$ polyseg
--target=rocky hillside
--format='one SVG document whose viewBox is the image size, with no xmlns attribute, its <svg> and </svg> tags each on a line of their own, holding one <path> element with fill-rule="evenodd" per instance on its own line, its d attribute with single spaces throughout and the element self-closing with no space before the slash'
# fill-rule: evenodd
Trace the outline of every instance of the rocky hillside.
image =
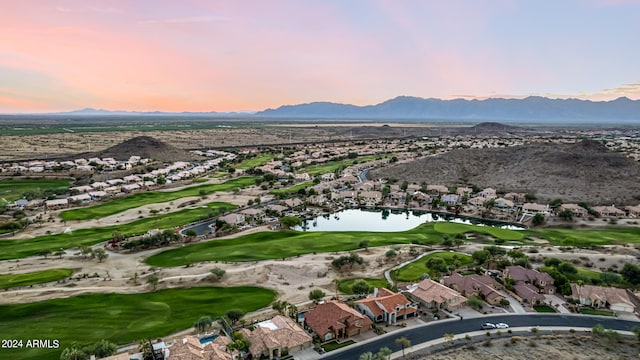
<svg viewBox="0 0 640 360">
<path fill-rule="evenodd" d="M 640 196 L 640 164 L 618 153 L 611 152 L 603 145 L 594 141 L 583 141 L 575 144 L 537 144 L 506 148 L 484 149 L 467 149 L 455 150 L 446 154 L 394 165 L 370 172 L 370 178 L 405 179 L 409 182 L 450 185 L 472 184 L 481 187 L 493 187 L 500 191 L 511 191 L 535 193 L 540 200 L 560 198 L 567 202 L 585 201 L 591 204 L 636 204 L 640 201 L 635 197 Z"/>
<path fill-rule="evenodd" d="M 148 158 L 162 162 L 186 161 L 200 159 L 197 155 L 175 147 L 152 137 L 146 136 L 138 136 L 122 142 L 105 150 L 91 154 L 100 158 L 111 157 L 120 160 L 125 160 L 134 154 L 143 158 Z"/>
</svg>

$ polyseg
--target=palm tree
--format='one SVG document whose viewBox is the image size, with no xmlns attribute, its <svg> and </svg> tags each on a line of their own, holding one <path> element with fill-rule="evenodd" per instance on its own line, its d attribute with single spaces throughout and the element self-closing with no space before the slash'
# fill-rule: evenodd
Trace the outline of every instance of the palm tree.
<svg viewBox="0 0 640 360">
<path fill-rule="evenodd" d="M 403 358 L 405 358 L 406 357 L 405 352 L 405 348 L 410 347 L 411 345 L 411 341 L 405 337 L 399 337 L 401 338 L 397 338 L 395 341 L 396 344 L 402 347 Z"/>
</svg>

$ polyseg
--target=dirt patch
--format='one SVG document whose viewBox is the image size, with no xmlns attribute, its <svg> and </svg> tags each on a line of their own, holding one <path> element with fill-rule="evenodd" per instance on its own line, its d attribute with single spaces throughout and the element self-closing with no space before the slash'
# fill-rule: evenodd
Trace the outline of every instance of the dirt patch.
<svg viewBox="0 0 640 360">
<path fill-rule="evenodd" d="M 512 337 L 518 339 L 506 338 L 491 341 L 490 346 L 486 346 L 485 341 L 469 346 L 462 346 L 432 355 L 422 354 L 414 354 L 408 358 L 412 360 L 428 359 L 433 360 L 519 360 L 523 359 L 534 360 L 560 359 L 583 360 L 591 359 L 608 360 L 637 359 L 638 353 L 638 342 L 628 337 L 609 345 L 605 341 L 594 339 L 588 335 L 549 335 L 551 336 L 531 337 Z"/>
</svg>

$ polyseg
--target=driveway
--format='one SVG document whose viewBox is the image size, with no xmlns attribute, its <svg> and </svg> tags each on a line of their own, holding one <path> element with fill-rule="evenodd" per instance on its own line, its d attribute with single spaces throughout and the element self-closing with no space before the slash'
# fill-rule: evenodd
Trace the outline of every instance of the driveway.
<svg viewBox="0 0 640 360">
<path fill-rule="evenodd" d="M 555 295 L 551 295 L 545 294 L 545 302 L 549 304 L 560 313 L 565 314 L 569 314 L 571 313 L 568 309 L 564 307 L 565 301 Z"/>
<path fill-rule="evenodd" d="M 514 313 L 520 314 L 527 313 L 527 312 L 521 304 L 514 298 L 504 291 L 499 291 L 499 293 L 505 297 L 509 302 L 510 306 Z"/>
</svg>

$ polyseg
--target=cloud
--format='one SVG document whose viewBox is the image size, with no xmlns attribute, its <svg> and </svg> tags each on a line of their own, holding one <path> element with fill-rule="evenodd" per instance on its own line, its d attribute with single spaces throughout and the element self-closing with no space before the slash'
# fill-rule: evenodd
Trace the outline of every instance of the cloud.
<svg viewBox="0 0 640 360">
<path fill-rule="evenodd" d="M 137 23 L 141 25 L 158 24 L 174 24 L 197 23 L 215 22 L 224 21 L 228 19 L 221 16 L 195 16 L 193 17 L 174 18 L 168 19 L 153 19 L 140 21 Z"/>
</svg>

